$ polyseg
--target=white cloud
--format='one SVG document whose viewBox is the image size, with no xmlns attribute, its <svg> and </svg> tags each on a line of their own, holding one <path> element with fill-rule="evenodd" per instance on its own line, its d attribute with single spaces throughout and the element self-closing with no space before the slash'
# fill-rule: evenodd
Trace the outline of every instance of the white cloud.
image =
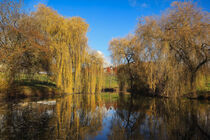
<svg viewBox="0 0 210 140">
<path fill-rule="evenodd" d="M 147 8 L 148 6 L 148 4 L 144 2 L 143 3 L 138 0 L 128 0 L 130 6 L 135 7 Z"/>
<path fill-rule="evenodd" d="M 109 56 L 105 56 L 101 51 L 97 50 L 96 52 L 104 59 L 104 67 L 107 67 L 112 65 L 111 57 Z"/>
<path fill-rule="evenodd" d="M 104 55 L 101 51 L 97 50 L 97 53 L 102 56 L 104 57 Z"/>
<path fill-rule="evenodd" d="M 110 56 L 106 56 L 104 57 L 105 65 L 104 63 L 105 67 L 111 66 L 112 65 L 111 58 Z"/>
</svg>

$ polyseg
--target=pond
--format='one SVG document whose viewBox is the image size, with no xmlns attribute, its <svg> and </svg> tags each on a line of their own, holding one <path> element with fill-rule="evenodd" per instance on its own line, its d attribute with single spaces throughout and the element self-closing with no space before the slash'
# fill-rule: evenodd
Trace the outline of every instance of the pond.
<svg viewBox="0 0 210 140">
<path fill-rule="evenodd" d="M 3 140 L 15 139 L 20 140 L 25 139 L 29 140 L 66 139 L 73 140 L 87 139 L 104 140 L 106 139 L 121 140 L 133 139 L 131 140 L 152 139 L 170 140 L 177 139 L 200 139 L 202 140 L 209 139 L 210 131 L 210 101 L 202 101 L 182 99 L 167 99 L 144 97 L 132 97 L 128 95 L 120 95 L 113 93 L 111 94 L 104 93 L 97 95 L 85 95 L 79 94 L 69 95 L 61 98 L 40 100 L 24 100 L 16 102 L 0 102 L 0 139 Z"/>
</svg>

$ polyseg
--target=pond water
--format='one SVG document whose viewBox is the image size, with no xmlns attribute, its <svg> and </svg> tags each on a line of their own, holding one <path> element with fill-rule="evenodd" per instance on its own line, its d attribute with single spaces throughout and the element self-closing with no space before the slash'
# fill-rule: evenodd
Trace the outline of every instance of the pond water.
<svg viewBox="0 0 210 140">
<path fill-rule="evenodd" d="M 12 103 L 0 102 L 0 139 L 4 140 L 15 139 L 21 140 L 24 139 L 31 140 L 52 139 L 69 139 L 74 140 L 87 139 L 106 140 L 104 139 L 122 140 L 133 139 L 131 140 L 152 139 L 170 140 L 177 139 L 200 139 L 202 140 L 209 139 L 210 131 L 210 102 L 208 101 L 187 100 L 179 99 L 166 99 L 143 97 L 130 97 L 129 95 L 107 94 L 104 93 L 99 95 L 83 95 L 79 94 L 71 95 L 62 98 L 43 100 L 25 100 Z"/>
</svg>

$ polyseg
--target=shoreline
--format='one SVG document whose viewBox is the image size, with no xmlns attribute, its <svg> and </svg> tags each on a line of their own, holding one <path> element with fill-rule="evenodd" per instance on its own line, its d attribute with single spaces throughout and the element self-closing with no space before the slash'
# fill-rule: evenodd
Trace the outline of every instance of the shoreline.
<svg viewBox="0 0 210 140">
<path fill-rule="evenodd" d="M 79 94 L 77 93 L 61 93 L 63 92 L 59 89 L 55 87 L 50 86 L 42 85 L 38 87 L 34 86 L 30 86 L 22 85 L 23 86 L 18 86 L 14 87 L 10 90 L 6 90 L 5 92 L 1 92 L 0 95 L 0 100 L 8 99 L 9 100 L 29 99 L 34 98 L 39 98 L 43 99 L 48 98 L 53 98 L 67 96 L 73 94 Z M 141 97 L 141 96 L 145 97 L 160 98 L 164 98 L 168 99 L 173 98 L 178 98 L 194 100 L 210 100 L 210 91 L 202 92 L 197 95 L 196 96 L 196 97 L 189 93 L 182 96 L 177 97 L 167 96 L 155 95 L 151 94 L 147 94 L 143 93 L 144 94 L 138 94 L 138 92 L 127 92 L 119 91 L 119 90 L 115 88 L 115 89 L 104 90 L 104 89 L 100 92 L 103 93 L 111 94 L 116 93 L 126 95 L 130 94 L 131 95 L 135 97 Z M 83 93 L 78 93 L 81 94 Z"/>
</svg>

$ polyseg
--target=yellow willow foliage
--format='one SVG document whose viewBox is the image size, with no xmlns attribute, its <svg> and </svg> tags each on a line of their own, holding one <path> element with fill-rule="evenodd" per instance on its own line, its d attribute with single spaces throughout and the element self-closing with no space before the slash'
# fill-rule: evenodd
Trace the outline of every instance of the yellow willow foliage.
<svg viewBox="0 0 210 140">
<path fill-rule="evenodd" d="M 21 78 L 20 75 L 27 74 L 28 78 L 31 78 L 33 74 L 37 73 L 44 70 L 48 71 L 49 62 L 50 62 L 49 58 L 50 54 L 48 43 L 48 41 L 42 33 L 39 27 L 40 24 L 32 16 L 28 15 L 22 13 L 22 9 L 20 9 L 20 3 L 17 1 L 9 0 L 0 1 L 0 22 L 1 24 L 0 29 L 1 31 L 0 36 L 1 40 L 0 41 L 1 46 L 0 47 L 0 71 L 4 74 L 2 75 L 7 75 L 7 82 L 9 87 L 15 80 L 19 80 Z"/>
<path fill-rule="evenodd" d="M 194 92 L 197 88 L 196 80 L 198 79 L 198 75 L 202 73 L 203 76 L 207 71 L 202 71 L 202 67 L 208 67 L 207 63 L 209 60 L 208 50 L 209 38 L 209 31 L 208 33 L 209 25 L 209 12 L 202 11 L 198 8 L 193 3 L 189 2 L 172 2 L 172 7 L 168 10 L 166 15 L 162 15 L 160 20 L 155 19 L 150 17 L 145 19 L 146 23 L 144 25 L 140 23 L 137 30 L 137 34 L 145 44 L 144 45 L 147 50 L 158 50 L 154 52 L 154 57 L 150 56 L 153 63 L 158 62 L 155 67 L 159 70 L 153 72 L 155 77 L 157 77 L 158 81 L 162 81 L 158 88 L 164 90 L 164 92 L 168 94 L 170 92 L 176 96 L 188 92 Z M 202 78 L 199 78 L 199 81 L 202 81 Z M 162 75 L 159 77 L 156 75 Z M 166 79 L 160 78 L 162 77 Z M 158 86 L 158 82 L 156 85 Z"/>
<path fill-rule="evenodd" d="M 190 2 L 173 2 L 167 13 L 158 18 L 154 16 L 144 18 L 143 21 L 139 21 L 138 27 L 136 30 L 135 35 L 122 38 L 113 39 L 110 43 L 110 50 L 112 53 L 112 58 L 119 66 L 118 77 L 120 77 L 120 84 L 122 85 L 131 84 L 130 88 L 136 90 L 141 90 L 165 96 L 181 96 L 186 93 L 195 93 L 199 86 L 205 88 L 207 81 L 203 80 L 210 76 L 204 73 L 208 73 L 209 65 L 208 66 L 209 58 L 209 28 L 209 12 L 202 11 Z"/>
<path fill-rule="evenodd" d="M 83 78 L 82 82 L 83 88 L 82 86 L 83 92 L 92 93 L 96 93 L 100 92 L 102 88 L 104 83 L 103 66 L 103 59 L 101 55 L 97 52 L 93 52 L 95 51 L 92 52 L 86 56 L 85 63 L 85 65 L 83 67 Z"/>
<path fill-rule="evenodd" d="M 68 45 L 72 47 L 71 51 L 72 57 L 72 61 L 74 72 L 73 78 L 74 80 L 74 92 L 81 92 L 81 69 L 82 71 L 81 67 L 83 63 L 84 64 L 85 57 L 87 46 L 87 41 L 86 34 L 88 27 L 89 26 L 85 23 L 84 23 L 83 19 L 76 17 L 74 17 L 70 19 L 68 23 L 69 25 L 69 29 L 71 32 L 71 39 Z"/>
<path fill-rule="evenodd" d="M 99 109 L 96 109 L 98 104 L 99 104 L 99 101 L 94 98 L 98 95 L 93 94 L 83 95 L 79 94 L 81 95 L 71 95 L 64 97 L 66 98 L 56 100 L 56 112 L 57 116 L 56 117 L 51 119 L 49 123 L 56 128 L 54 129 L 49 130 L 51 131 L 45 132 L 50 134 L 52 139 L 84 139 L 86 135 L 91 135 L 95 136 L 99 130 L 100 132 L 102 128 L 102 127 L 104 112 Z"/>
<path fill-rule="evenodd" d="M 65 91 L 63 92 L 71 93 L 72 91 L 72 67 L 70 51 L 69 44 L 71 40 L 68 30 L 68 24 L 67 20 L 62 17 L 56 13 L 56 12 L 49 8 L 43 5 L 38 5 L 38 9 L 37 12 L 33 13 L 33 14 L 41 24 L 42 28 L 43 31 L 47 34 L 51 41 L 51 45 L 50 43 L 51 48 L 54 53 L 54 66 L 55 70 L 53 71 L 55 76 L 57 86 L 63 90 Z"/>
<path fill-rule="evenodd" d="M 96 94 L 96 101 L 98 102 L 98 106 L 101 107 L 102 107 L 103 103 L 102 99 L 100 95 L 101 94 Z"/>
<path fill-rule="evenodd" d="M 60 112 L 61 114 L 61 109 L 62 109 L 60 104 L 57 104 L 56 107 L 56 112 L 58 116 L 61 116 L 61 115 Z M 61 127 L 61 119 L 62 118 L 58 117 L 57 121 L 58 119 L 57 124 L 57 126 L 58 130 L 56 131 L 60 132 L 61 128 L 60 125 Z"/>
<path fill-rule="evenodd" d="M 185 83 L 186 79 L 180 75 L 184 74 L 184 71 L 183 66 L 178 63 L 177 62 L 174 56 L 169 47 L 168 42 L 165 41 L 161 42 L 159 41 L 161 36 L 160 29 L 158 26 L 157 22 L 153 19 L 146 19 L 146 24 L 142 26 L 140 24 L 137 31 L 138 41 L 142 42 L 141 43 L 141 47 L 144 49 L 140 53 L 141 58 L 138 58 L 142 61 L 144 61 L 144 65 L 142 65 L 144 72 L 143 72 L 146 76 L 146 80 L 145 82 L 154 93 L 157 93 L 163 96 L 175 96 L 180 95 L 186 91 L 186 87 L 188 87 Z M 184 87 L 183 84 L 185 84 L 186 85 Z"/>
<path fill-rule="evenodd" d="M 102 90 L 104 83 L 104 73 L 103 75 L 104 71 L 103 67 L 100 63 L 100 66 L 99 64 L 97 70 L 98 70 L 96 74 L 97 74 L 97 80 L 96 89 L 96 93 L 100 93 L 101 89 Z"/>
<path fill-rule="evenodd" d="M 37 10 L 27 15 L 20 12 L 19 5 L 12 1 L 0 2 L 0 16 L 2 17 L 0 20 L 3 24 L 0 28 L 2 30 L 6 29 L 5 32 L 0 32 L 0 36 L 5 39 L 0 40 L 1 45 L 0 60 L 0 67 L 2 64 L 5 70 L 0 68 L 0 71 L 3 71 L 5 75 L 8 68 L 9 73 L 9 83 L 15 80 L 20 79 L 19 75 L 26 73 L 29 75 L 42 71 L 46 71 L 51 77 L 58 87 L 66 93 L 80 93 L 82 92 L 93 93 L 101 91 L 103 84 L 103 60 L 97 56 L 99 54 L 94 54 L 88 50 L 87 39 L 86 35 L 89 25 L 82 18 L 78 17 L 65 18 L 52 9 L 42 4 L 37 5 Z"/>
<path fill-rule="evenodd" d="M 96 104 L 95 97 L 96 99 L 95 94 L 91 94 L 90 97 L 91 95 L 91 111 L 94 112 L 96 107 Z"/>
<path fill-rule="evenodd" d="M 0 75 L 0 94 L 1 92 L 1 91 L 5 90 L 8 86 L 8 82 L 5 75 L 1 74 Z"/>
<path fill-rule="evenodd" d="M 44 5 L 38 5 L 38 10 L 31 14 L 41 23 L 41 27 L 43 31 L 48 37 L 50 40 L 50 47 L 53 53 L 53 59 L 52 72 L 54 76 L 57 86 L 67 93 L 82 93 L 80 92 L 94 93 L 97 91 L 101 91 L 103 82 L 102 83 L 103 77 L 102 79 L 103 73 L 103 61 L 98 58 L 92 54 L 89 55 L 87 48 L 87 39 L 86 35 L 88 28 L 88 24 L 85 23 L 83 19 L 79 17 L 65 18 L 61 16 L 56 12 L 50 8 L 49 8 Z M 96 57 L 96 59 L 92 59 L 91 57 Z"/>
</svg>

